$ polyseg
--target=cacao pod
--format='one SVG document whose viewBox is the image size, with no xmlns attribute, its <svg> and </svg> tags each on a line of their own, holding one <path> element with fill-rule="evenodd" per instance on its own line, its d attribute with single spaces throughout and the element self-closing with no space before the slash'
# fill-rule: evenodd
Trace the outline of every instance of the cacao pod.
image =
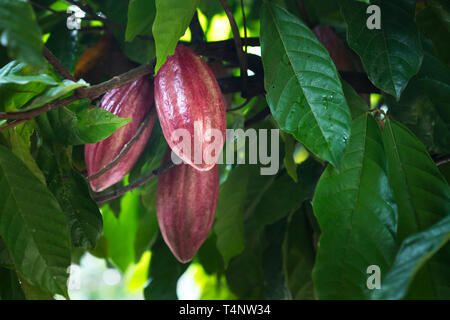
<svg viewBox="0 0 450 320">
<path fill-rule="evenodd" d="M 216 163 L 225 142 L 226 118 L 226 109 L 220 88 L 214 75 L 206 63 L 192 50 L 182 45 L 177 45 L 174 55 L 168 57 L 166 62 L 160 68 L 155 78 L 155 104 L 162 130 L 169 146 L 179 158 L 201 171 L 210 170 Z M 183 138 L 183 147 L 179 148 L 179 133 Z M 217 133 L 211 137 L 211 131 Z"/>
<path fill-rule="evenodd" d="M 117 130 L 105 140 L 92 144 L 85 145 L 85 158 L 88 175 L 92 175 L 110 163 L 120 152 L 126 143 L 130 141 L 136 133 L 142 121 L 151 110 L 154 102 L 153 87 L 152 81 L 145 77 L 143 77 L 127 85 L 112 90 L 104 95 L 101 101 L 101 107 L 117 116 L 132 119 L 129 123 Z M 91 188 L 97 192 L 101 191 L 122 180 L 125 175 L 129 173 L 141 154 L 149 138 L 156 119 L 156 113 L 151 116 L 139 138 L 116 165 L 97 178 L 90 181 Z"/>
<path fill-rule="evenodd" d="M 174 255 L 180 262 L 185 263 L 191 260 L 195 255 L 202 244 L 208 236 L 214 220 L 219 191 L 219 175 L 217 163 L 210 171 L 200 171 L 187 164 L 183 163 L 171 168 L 158 176 L 157 192 L 156 197 L 156 208 L 158 221 L 163 238 Z M 170 149 L 163 161 L 164 164 L 170 157 Z"/>
</svg>

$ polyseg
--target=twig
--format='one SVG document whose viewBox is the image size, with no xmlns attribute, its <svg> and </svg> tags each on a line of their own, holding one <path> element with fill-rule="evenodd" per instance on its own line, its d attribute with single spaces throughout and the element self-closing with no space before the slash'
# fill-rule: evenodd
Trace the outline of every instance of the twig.
<svg viewBox="0 0 450 320">
<path fill-rule="evenodd" d="M 149 120 L 155 113 L 154 107 L 146 116 L 140 125 L 134 136 L 125 144 L 117 156 L 109 163 L 93 174 L 87 177 L 87 181 L 95 180 L 101 176 L 109 170 L 117 165 L 122 158 L 126 155 L 131 148 L 139 139 L 147 125 Z"/>
<path fill-rule="evenodd" d="M 245 11 L 244 0 L 241 0 L 241 9 L 243 18 L 244 36 L 245 43 L 247 42 L 247 29 L 246 18 Z M 247 46 L 248 45 L 244 44 L 245 48 L 244 52 L 247 54 Z"/>
<path fill-rule="evenodd" d="M 127 192 L 137 188 L 145 184 L 146 183 L 172 167 L 176 165 L 173 162 L 169 161 L 157 169 L 153 171 L 147 175 L 131 183 L 124 187 L 115 190 L 109 193 L 101 195 L 94 197 L 94 199 L 97 203 L 101 204 L 121 196 Z"/>
<path fill-rule="evenodd" d="M 67 16 L 70 15 L 64 11 L 58 11 L 45 6 L 40 4 L 33 1 L 29 1 L 31 5 L 44 10 L 51 12 L 55 14 Z"/>
<path fill-rule="evenodd" d="M 64 66 L 59 60 L 47 47 L 43 46 L 43 55 L 59 74 L 65 78 L 73 81 L 76 82 L 76 80 Z"/>
<path fill-rule="evenodd" d="M 25 119 L 21 119 L 23 120 L 17 120 L 6 124 L 0 127 L 0 131 L 7 130 L 16 126 L 20 124 L 29 121 Z"/>
<path fill-rule="evenodd" d="M 246 128 L 250 127 L 261 120 L 262 120 L 267 117 L 270 113 L 270 109 L 267 107 L 257 114 L 252 118 L 246 121 L 245 120 L 244 127 Z"/>
<path fill-rule="evenodd" d="M 249 98 L 247 98 L 245 102 L 239 106 L 234 108 L 227 109 L 227 112 L 240 110 L 241 109 L 245 107 L 252 99 L 253 97 Z"/>
<path fill-rule="evenodd" d="M 450 154 L 446 154 L 444 155 L 438 155 L 433 158 L 434 162 L 435 162 L 436 166 L 439 166 L 450 162 Z"/>
<path fill-rule="evenodd" d="M 142 65 L 121 75 L 113 77 L 113 78 L 100 84 L 78 89 L 73 96 L 68 97 L 32 110 L 21 112 L 9 113 L 11 112 L 0 112 L 0 119 L 11 119 L 16 120 L 27 119 L 29 120 L 41 114 L 68 104 L 74 101 L 85 98 L 94 99 L 106 92 L 127 84 L 139 78 L 152 72 L 154 68 L 153 62 L 143 65 Z"/>
<path fill-rule="evenodd" d="M 196 11 L 190 23 L 189 28 L 191 32 L 191 42 L 194 43 L 203 43 L 205 40 L 205 38 L 203 30 L 199 21 L 198 15 L 197 11 Z"/>
<path fill-rule="evenodd" d="M 242 96 L 247 98 L 247 57 L 242 47 L 242 43 L 237 25 L 230 8 L 225 0 L 219 0 L 221 3 L 225 11 L 229 21 L 235 42 L 236 50 L 239 59 L 240 65 L 240 72 L 242 80 Z"/>
</svg>

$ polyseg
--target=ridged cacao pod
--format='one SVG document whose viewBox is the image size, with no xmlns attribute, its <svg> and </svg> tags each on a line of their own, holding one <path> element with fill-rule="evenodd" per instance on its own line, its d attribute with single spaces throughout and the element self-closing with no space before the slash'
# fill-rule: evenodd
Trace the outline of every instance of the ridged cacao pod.
<svg viewBox="0 0 450 320">
<path fill-rule="evenodd" d="M 158 180 L 156 200 L 157 217 L 161 232 L 166 243 L 174 255 L 180 262 L 185 263 L 191 260 L 195 255 L 202 244 L 208 236 L 214 220 L 219 191 L 219 175 L 217 163 L 210 171 L 200 171 L 187 164 L 184 163 L 173 167 L 158 176 Z M 162 162 L 165 163 L 170 157 L 169 151 Z"/>
<path fill-rule="evenodd" d="M 143 76 L 142 78 L 122 87 L 112 90 L 104 95 L 101 101 L 101 107 L 117 116 L 132 119 L 129 123 L 117 130 L 105 140 L 92 144 L 85 145 L 85 158 L 88 175 L 92 175 L 111 162 L 120 152 L 124 146 L 136 133 L 142 121 L 151 110 L 154 104 L 153 85 L 152 81 Z M 99 177 L 90 181 L 90 185 L 93 190 L 97 192 L 101 191 L 122 180 L 125 175 L 129 173 L 141 154 L 151 134 L 152 129 L 156 119 L 156 113 L 151 117 L 139 138 L 117 164 Z"/>
<path fill-rule="evenodd" d="M 170 147 L 180 159 L 198 169 L 203 171 L 210 170 L 215 164 L 225 142 L 226 118 L 226 109 L 220 88 L 214 75 L 206 63 L 192 50 L 182 45 L 177 45 L 174 55 L 169 56 L 158 72 L 155 78 L 155 102 L 156 108 L 163 133 Z M 183 150 L 179 149 L 179 129 L 183 129 L 190 137 L 189 141 L 182 141 L 190 147 Z M 211 139 L 207 133 L 209 129 L 214 129 L 221 134 L 220 139 Z M 212 153 L 212 161 L 208 160 L 203 157 L 209 150 L 217 150 Z"/>
</svg>

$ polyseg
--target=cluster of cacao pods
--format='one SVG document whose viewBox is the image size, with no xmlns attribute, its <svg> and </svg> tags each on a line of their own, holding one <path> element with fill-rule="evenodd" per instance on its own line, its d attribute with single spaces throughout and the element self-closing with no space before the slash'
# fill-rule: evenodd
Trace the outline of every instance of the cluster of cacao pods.
<svg viewBox="0 0 450 320">
<path fill-rule="evenodd" d="M 169 56 L 158 72 L 154 80 L 154 87 L 150 80 L 144 77 L 132 83 L 105 94 L 101 101 L 101 107 L 120 117 L 129 117 L 133 120 L 105 140 L 85 147 L 85 156 L 88 173 L 91 177 L 113 160 L 136 133 L 142 121 L 155 104 L 157 113 L 164 136 L 170 148 L 163 160 L 163 164 L 170 160 L 171 151 L 184 162 L 172 167 L 159 176 L 156 197 L 156 207 L 159 226 L 164 239 L 176 258 L 183 263 L 190 261 L 208 236 L 214 220 L 219 188 L 219 178 L 217 161 L 224 144 L 226 125 L 226 107 L 217 80 L 208 65 L 192 50 L 182 45 L 178 45 L 173 55 Z M 156 118 L 154 113 L 139 138 L 115 166 L 89 182 L 94 191 L 101 191 L 120 181 L 131 170 L 148 141 Z M 204 158 L 210 152 L 209 159 Z"/>
</svg>

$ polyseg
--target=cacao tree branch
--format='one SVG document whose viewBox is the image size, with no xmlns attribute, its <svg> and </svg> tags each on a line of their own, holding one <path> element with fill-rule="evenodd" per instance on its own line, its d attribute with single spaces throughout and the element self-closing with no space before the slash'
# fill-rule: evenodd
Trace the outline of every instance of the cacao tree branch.
<svg viewBox="0 0 450 320">
<path fill-rule="evenodd" d="M 243 50 L 242 45 L 241 36 L 240 38 L 239 30 L 231 10 L 226 0 L 219 0 L 221 4 L 224 9 L 229 21 L 233 35 L 234 40 L 237 54 L 239 59 L 240 67 L 240 74 L 242 81 L 242 93 L 245 98 L 247 95 L 247 56 Z"/>
<path fill-rule="evenodd" d="M 117 165 L 128 152 L 131 148 L 139 139 L 147 125 L 149 120 L 155 113 L 154 107 L 151 112 L 149 112 L 143 120 L 135 134 L 123 147 L 117 156 L 109 163 L 93 174 L 87 177 L 87 181 L 95 180 Z"/>
<path fill-rule="evenodd" d="M 19 112 L 0 112 L 0 119 L 17 120 L 30 120 L 41 114 L 68 104 L 77 100 L 85 98 L 94 99 L 108 91 L 120 87 L 133 81 L 142 76 L 153 73 L 154 67 L 154 61 L 138 67 L 102 83 L 88 87 L 77 89 L 74 95 L 50 103 L 35 109 Z M 248 77 L 247 90 L 246 98 L 252 97 L 265 93 L 262 73 L 263 71 L 261 60 L 259 56 L 248 54 L 249 67 L 255 72 L 255 76 Z M 210 42 L 192 46 L 192 47 L 198 54 L 217 57 L 222 55 L 223 60 L 232 61 L 237 53 L 230 54 L 230 49 L 233 45 L 232 39 L 227 41 Z M 358 93 L 364 93 L 379 92 L 379 89 L 374 86 L 368 79 L 366 74 L 357 72 L 341 71 L 340 74 Z M 223 93 L 242 92 L 242 83 L 240 78 L 234 77 L 218 79 L 218 81 Z M 257 45 L 260 41 L 256 38 L 247 38 L 247 44 L 252 45 Z M 14 126 L 15 122 L 0 128 L 0 130 L 8 129 Z"/>
<path fill-rule="evenodd" d="M 439 166 L 450 162 L 450 154 L 445 154 L 443 155 L 437 155 L 433 157 L 434 163 L 435 161 L 436 166 Z"/>
<path fill-rule="evenodd" d="M 44 45 L 42 50 L 44 56 L 47 60 L 61 76 L 65 78 L 73 81 L 76 82 L 76 80 L 60 61 L 46 46 L 45 47 Z"/>
<path fill-rule="evenodd" d="M 93 198 L 98 204 L 101 204 L 111 200 L 119 197 L 126 193 L 143 185 L 175 165 L 173 162 L 169 161 L 157 169 L 135 181 L 121 188 L 119 188 L 111 192 L 97 196 Z"/>
<path fill-rule="evenodd" d="M 203 43 L 205 40 L 205 36 L 199 20 L 197 11 L 196 11 L 190 23 L 189 28 L 191 32 L 191 42 L 194 43 Z"/>
</svg>

